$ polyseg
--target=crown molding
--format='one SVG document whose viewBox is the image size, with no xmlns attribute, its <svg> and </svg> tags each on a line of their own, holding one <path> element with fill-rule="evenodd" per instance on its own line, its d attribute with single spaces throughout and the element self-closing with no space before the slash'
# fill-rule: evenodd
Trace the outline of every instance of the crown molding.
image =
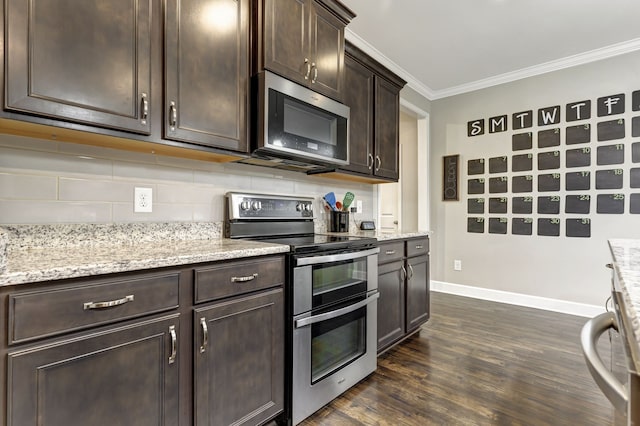
<svg viewBox="0 0 640 426">
<path fill-rule="evenodd" d="M 345 34 L 347 39 L 359 48 L 405 80 L 410 88 L 431 101 L 478 90 L 527 78 L 584 64 L 640 50 L 640 38 L 634 39 L 553 61 L 503 74 L 461 85 L 439 90 L 434 90 L 427 86 L 360 37 L 347 28 Z"/>
</svg>

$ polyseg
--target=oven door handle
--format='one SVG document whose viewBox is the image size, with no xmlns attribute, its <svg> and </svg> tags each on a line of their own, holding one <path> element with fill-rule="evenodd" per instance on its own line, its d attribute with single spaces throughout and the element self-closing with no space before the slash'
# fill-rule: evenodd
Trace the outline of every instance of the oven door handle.
<svg viewBox="0 0 640 426">
<path fill-rule="evenodd" d="M 337 254 L 328 255 L 320 256 L 313 256 L 301 258 L 296 259 L 296 266 L 301 266 L 312 265 L 316 264 L 337 262 L 341 261 L 354 259 L 366 257 L 372 255 L 379 253 L 379 248 L 375 248 L 366 250 Z"/>
<path fill-rule="evenodd" d="M 597 384 L 604 394 L 616 408 L 622 412 L 626 412 L 628 401 L 627 390 L 623 384 L 617 380 L 615 376 L 605 366 L 597 351 L 597 343 L 600 336 L 605 332 L 610 329 L 618 330 L 618 324 L 614 313 L 610 312 L 606 312 L 591 319 L 583 326 L 581 333 L 581 344 L 583 353 L 590 373 Z"/>
<path fill-rule="evenodd" d="M 352 312 L 363 307 L 379 298 L 380 294 L 376 292 L 365 299 L 354 304 L 329 312 L 301 319 L 295 320 L 295 328 L 300 328 L 316 323 L 328 320 L 342 316 Z"/>
</svg>

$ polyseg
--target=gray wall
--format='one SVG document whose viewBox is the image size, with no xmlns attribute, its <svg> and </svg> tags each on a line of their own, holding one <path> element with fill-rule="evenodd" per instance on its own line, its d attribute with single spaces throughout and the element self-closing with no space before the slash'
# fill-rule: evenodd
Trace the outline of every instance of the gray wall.
<svg viewBox="0 0 640 426">
<path fill-rule="evenodd" d="M 640 114 L 631 110 L 631 91 L 640 90 L 640 53 L 636 52 L 503 85 L 435 101 L 431 104 L 431 218 L 434 231 L 432 238 L 432 278 L 439 281 L 597 305 L 603 305 L 609 291 L 609 273 L 604 265 L 609 262 L 607 238 L 640 238 L 640 215 L 629 215 L 629 183 L 628 168 L 640 166 L 631 164 L 631 143 L 639 141 L 631 139 L 631 118 Z M 592 176 L 591 191 L 591 238 L 569 238 L 564 236 L 564 213 L 564 154 L 559 171 L 562 175 L 561 233 L 560 237 L 536 236 L 535 222 L 533 236 L 482 234 L 467 233 L 466 226 L 467 215 L 467 160 L 511 154 L 511 114 L 532 109 L 536 115 L 538 108 L 561 105 L 562 119 L 558 126 L 562 129 L 560 151 L 564 153 L 565 104 L 590 99 L 592 103 L 590 125 L 608 119 L 596 117 L 596 98 L 620 93 L 626 94 L 626 113 L 613 118 L 625 118 L 627 138 L 610 143 L 625 143 L 625 164 L 606 168 L 625 168 L 624 189 L 612 191 L 595 190 Z M 460 153 L 460 202 L 441 202 L 442 156 Z M 482 118 L 486 119 L 504 114 L 509 116 L 509 131 L 467 138 L 467 122 Z M 627 196 L 624 215 L 595 214 L 595 194 L 606 192 L 624 192 Z M 462 260 L 463 271 L 453 271 L 454 259 Z M 590 146 L 594 151 L 597 144 L 593 128 Z M 538 150 L 534 136 L 534 170 L 530 173 L 536 176 L 535 155 Z M 598 169 L 593 151 L 591 173 Z M 538 128 L 536 119 L 532 130 L 536 135 Z M 534 184 L 533 198 L 538 195 Z M 537 217 L 535 202 L 533 218 Z"/>
</svg>

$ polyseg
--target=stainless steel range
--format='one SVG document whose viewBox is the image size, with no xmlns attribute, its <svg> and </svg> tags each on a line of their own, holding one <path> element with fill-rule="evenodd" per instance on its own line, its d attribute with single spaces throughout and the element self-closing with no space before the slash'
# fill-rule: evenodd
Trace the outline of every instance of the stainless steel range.
<svg viewBox="0 0 640 426">
<path fill-rule="evenodd" d="M 256 239 L 289 245 L 291 251 L 288 257 L 288 274 L 286 282 L 287 364 L 287 398 L 286 423 L 297 424 L 374 371 L 377 366 L 376 350 L 378 285 L 377 280 L 377 240 L 369 238 L 314 234 L 313 198 L 243 193 L 227 193 L 226 237 Z"/>
</svg>

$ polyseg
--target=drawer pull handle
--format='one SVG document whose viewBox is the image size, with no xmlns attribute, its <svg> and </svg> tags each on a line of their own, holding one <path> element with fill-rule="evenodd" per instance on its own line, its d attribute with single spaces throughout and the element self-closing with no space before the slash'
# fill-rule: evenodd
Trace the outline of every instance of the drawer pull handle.
<svg viewBox="0 0 640 426">
<path fill-rule="evenodd" d="M 254 273 L 254 274 L 248 276 L 240 277 L 233 277 L 231 278 L 231 282 L 241 282 L 239 283 L 251 281 L 258 277 L 258 273 Z"/>
<path fill-rule="evenodd" d="M 424 246 L 422 245 L 416 245 L 415 248 L 419 250 L 424 248 Z"/>
<path fill-rule="evenodd" d="M 97 309 L 102 309 L 116 306 L 124 304 L 130 302 L 134 301 L 134 295 L 128 295 L 120 299 L 110 301 L 98 302 L 87 302 L 83 304 L 84 310 Z"/>
<path fill-rule="evenodd" d="M 411 264 L 408 265 L 410 274 L 409 273 L 408 280 L 411 280 L 412 279 L 414 275 L 414 271 Z"/>
<path fill-rule="evenodd" d="M 203 335 L 203 339 L 202 344 L 200 347 L 200 353 L 204 353 L 206 350 L 207 345 L 208 347 L 208 328 L 206 324 L 206 320 L 204 317 L 200 319 L 200 324 L 202 329 Z"/>
<path fill-rule="evenodd" d="M 388 255 L 392 255 L 396 253 L 396 251 L 394 250 L 389 250 L 385 251 L 385 254 Z"/>
<path fill-rule="evenodd" d="M 174 324 L 169 327 L 169 331 L 171 338 L 171 354 L 168 359 L 168 363 L 171 364 L 175 363 L 177 352 L 177 337 Z"/>
</svg>

